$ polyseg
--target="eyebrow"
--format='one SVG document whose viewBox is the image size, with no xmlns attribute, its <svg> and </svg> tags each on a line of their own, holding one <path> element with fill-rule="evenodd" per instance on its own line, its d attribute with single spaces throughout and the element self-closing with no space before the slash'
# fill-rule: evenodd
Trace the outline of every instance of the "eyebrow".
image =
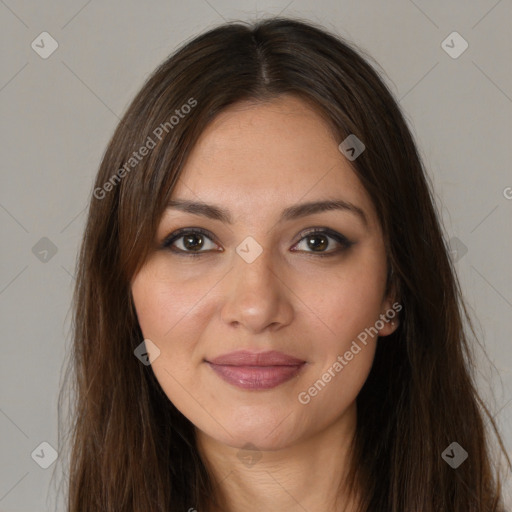
<svg viewBox="0 0 512 512">
<path fill-rule="evenodd" d="M 280 221 L 291 220 L 326 211 L 331 211 L 335 210 L 348 212 L 353 214 L 361 220 L 365 226 L 368 226 L 368 220 L 364 211 L 359 207 L 347 201 L 340 199 L 332 199 L 328 200 L 324 200 L 302 203 L 285 208 L 281 214 Z M 202 202 L 178 199 L 168 201 L 167 208 L 179 210 L 188 213 L 203 216 L 229 224 L 233 224 L 233 219 L 229 211 L 219 206 Z"/>
</svg>

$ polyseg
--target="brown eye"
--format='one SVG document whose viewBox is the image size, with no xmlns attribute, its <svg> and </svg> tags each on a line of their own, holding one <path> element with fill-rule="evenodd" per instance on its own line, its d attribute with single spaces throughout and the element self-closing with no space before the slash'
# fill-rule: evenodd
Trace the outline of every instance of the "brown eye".
<svg viewBox="0 0 512 512">
<path fill-rule="evenodd" d="M 294 246 L 294 251 L 303 252 L 313 254 L 320 256 L 329 256 L 337 254 L 352 246 L 355 243 L 350 241 L 343 235 L 327 228 L 321 228 L 301 234 L 304 235 L 299 242 Z"/>
<path fill-rule="evenodd" d="M 307 240 L 307 244 L 312 250 L 317 251 L 321 251 L 325 250 L 328 246 L 329 242 L 326 236 L 322 235 L 312 235 L 314 236 L 309 236 L 304 239 Z"/>
<path fill-rule="evenodd" d="M 219 246 L 212 241 L 213 236 L 200 228 L 188 228 L 178 230 L 167 237 L 162 244 L 162 248 L 168 249 L 175 252 L 194 256 L 213 251 L 219 251 Z"/>
<path fill-rule="evenodd" d="M 193 234 L 186 235 L 182 237 L 183 241 L 183 245 L 187 250 L 198 251 L 204 246 L 204 240 L 203 235 L 192 233 Z"/>
</svg>

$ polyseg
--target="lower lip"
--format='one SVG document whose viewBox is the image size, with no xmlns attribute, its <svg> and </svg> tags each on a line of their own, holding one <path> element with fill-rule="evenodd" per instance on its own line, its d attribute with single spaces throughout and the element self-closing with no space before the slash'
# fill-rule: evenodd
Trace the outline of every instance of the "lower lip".
<svg viewBox="0 0 512 512">
<path fill-rule="evenodd" d="M 239 388 L 246 389 L 260 390 L 273 388 L 295 377 L 301 370 L 305 363 L 291 366 L 245 366 L 217 365 L 212 363 L 208 363 L 213 370 L 225 381 Z"/>
</svg>

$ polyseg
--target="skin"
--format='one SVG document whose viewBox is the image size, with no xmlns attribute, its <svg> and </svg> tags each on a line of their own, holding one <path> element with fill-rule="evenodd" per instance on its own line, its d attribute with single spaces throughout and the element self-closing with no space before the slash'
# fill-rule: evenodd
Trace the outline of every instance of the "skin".
<svg viewBox="0 0 512 512">
<path fill-rule="evenodd" d="M 199 450 L 217 484 L 217 497 L 225 511 L 354 510 L 354 501 L 344 493 L 335 501 L 348 464 L 348 447 L 356 428 L 356 398 L 368 375 L 373 361 L 377 337 L 371 339 L 332 379 L 305 405 L 298 400 L 299 393 L 306 391 L 345 353 L 363 330 L 374 325 L 391 306 L 395 297 L 385 295 L 387 265 L 382 233 L 371 201 L 324 120 L 304 102 L 293 96 L 282 96 L 268 103 L 241 103 L 221 113 L 203 133 L 188 160 L 172 197 L 214 204 L 230 210 L 233 224 L 172 208 L 166 211 L 156 232 L 155 249 L 132 282 L 133 299 L 142 331 L 161 351 L 151 366 L 166 395 L 196 427 Z M 277 350 L 307 361 L 298 376 L 269 390 L 242 390 L 222 380 L 204 360 L 240 349 L 257 351 Z M 348 210 L 323 211 L 292 220 L 278 220 L 284 207 L 324 199 L 344 199 L 364 210 L 367 224 Z M 204 242 L 200 257 L 178 254 L 159 246 L 174 230 L 201 226 L 216 238 L 197 237 Z M 321 258 L 305 237 L 304 230 L 314 227 L 331 228 L 355 243 L 346 249 L 332 238 L 315 238 L 331 256 Z M 250 264 L 235 250 L 250 235 L 264 251 Z M 388 336 L 398 325 L 385 322 L 378 336 Z M 174 247 L 186 250 L 183 238 L 174 241 Z M 248 442 L 255 448 L 247 452 Z"/>
</svg>

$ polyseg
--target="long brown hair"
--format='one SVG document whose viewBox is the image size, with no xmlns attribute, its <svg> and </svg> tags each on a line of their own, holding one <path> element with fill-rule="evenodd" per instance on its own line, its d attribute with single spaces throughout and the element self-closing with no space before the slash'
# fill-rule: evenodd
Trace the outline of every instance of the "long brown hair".
<svg viewBox="0 0 512 512">
<path fill-rule="evenodd" d="M 73 379 L 66 389 L 74 392 L 69 433 L 69 512 L 170 511 L 204 510 L 215 486 L 196 449 L 194 426 L 173 405 L 162 390 L 151 369 L 133 355 L 143 338 L 131 299 L 130 282 L 150 252 L 157 226 L 187 157 L 201 133 L 217 114 L 240 100 L 259 102 L 292 93 L 312 105 L 324 118 L 340 142 L 354 133 L 367 148 L 351 165 L 373 201 L 382 227 L 391 270 L 388 286 L 394 286 L 402 308 L 399 328 L 392 335 L 379 340 L 372 370 L 357 399 L 357 428 L 351 477 L 361 491 L 360 511 L 393 512 L 502 512 L 499 478 L 495 473 L 484 420 L 488 420 L 502 450 L 503 446 L 490 414 L 477 393 L 472 376 L 471 325 L 441 227 L 430 184 L 407 124 L 392 94 L 360 50 L 322 28 L 297 20 L 273 18 L 252 24 L 226 24 L 198 36 L 181 47 L 153 73 L 129 107 L 109 143 L 97 175 L 77 267 L 73 323 L 73 344 L 67 372 Z M 468 454 L 468 459 L 455 470 L 441 458 L 443 451 L 455 440 Z"/>
</svg>

